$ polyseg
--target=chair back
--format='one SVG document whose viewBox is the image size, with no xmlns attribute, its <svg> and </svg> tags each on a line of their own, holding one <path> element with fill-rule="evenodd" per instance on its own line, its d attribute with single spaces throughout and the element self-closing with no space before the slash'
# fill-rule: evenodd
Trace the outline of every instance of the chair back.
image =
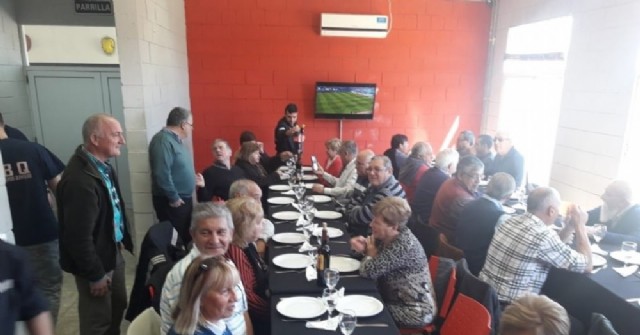
<svg viewBox="0 0 640 335">
<path fill-rule="evenodd" d="M 145 310 L 136 317 L 130 324 L 127 331 L 127 335 L 160 335 L 161 323 L 161 319 L 159 314 L 151 307 Z"/>
<path fill-rule="evenodd" d="M 451 310 L 440 330 L 440 335 L 457 335 L 461 334 L 470 335 L 488 335 L 491 330 L 491 317 L 488 311 L 483 305 L 471 298 L 463 294 L 458 294 Z"/>
<path fill-rule="evenodd" d="M 436 297 L 436 302 L 438 310 L 437 318 L 435 320 L 436 325 L 440 325 L 449 312 L 455 295 L 457 278 L 456 265 L 453 260 L 436 256 L 431 256 L 429 259 L 429 268 Z"/>
<path fill-rule="evenodd" d="M 456 261 L 462 259 L 464 256 L 464 252 L 460 249 L 448 243 L 448 240 L 444 234 L 440 233 L 439 236 L 439 242 L 437 252 L 438 256 L 444 257 L 452 259 Z"/>
</svg>

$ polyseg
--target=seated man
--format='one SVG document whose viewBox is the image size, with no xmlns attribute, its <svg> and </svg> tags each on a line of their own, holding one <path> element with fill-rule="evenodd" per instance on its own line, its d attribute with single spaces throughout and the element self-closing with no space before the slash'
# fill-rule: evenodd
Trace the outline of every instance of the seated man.
<svg viewBox="0 0 640 335">
<path fill-rule="evenodd" d="M 425 142 L 420 141 L 415 143 L 411 150 L 411 154 L 407 159 L 404 165 L 400 170 L 398 181 L 400 182 L 407 195 L 407 200 L 411 203 L 416 190 L 417 184 L 429 168 L 434 156 L 432 148 L 430 144 Z"/>
<path fill-rule="evenodd" d="M 322 167 L 318 167 L 318 171 L 314 172 L 332 187 L 327 187 L 321 184 L 314 184 L 312 188 L 314 192 L 330 195 L 337 197 L 343 197 L 347 195 L 349 191 L 353 189 L 355 183 L 357 178 L 356 161 L 356 157 L 358 150 L 356 142 L 351 140 L 343 142 L 338 151 L 341 158 L 342 162 L 346 164 L 339 177 L 339 179 L 323 170 Z"/>
<path fill-rule="evenodd" d="M 479 198 L 470 202 L 462 208 L 458 221 L 455 246 L 463 250 L 464 256 L 467 261 L 470 272 L 477 277 L 484 264 L 488 249 L 496 228 L 510 216 L 504 213 L 502 205 L 508 199 L 515 189 L 515 180 L 509 174 L 503 173 L 497 173 L 491 179 L 487 187 L 485 194 Z"/>
<path fill-rule="evenodd" d="M 640 205 L 633 202 L 633 190 L 627 181 L 617 180 L 608 185 L 601 197 L 603 205 L 588 212 L 589 216 L 587 225 L 592 225 L 597 223 L 601 223 L 607 225 L 607 233 L 602 241 L 603 243 L 614 244 L 619 244 L 623 241 L 634 241 L 640 244 Z"/>
<path fill-rule="evenodd" d="M 454 176 L 443 183 L 436 195 L 429 220 L 429 226 L 433 227 L 440 233 L 444 234 L 450 243 L 455 244 L 457 224 L 459 215 L 463 207 L 469 202 L 476 199 L 478 186 L 483 175 L 483 163 L 473 155 L 469 155 L 461 158 Z"/>
<path fill-rule="evenodd" d="M 489 135 L 483 134 L 478 137 L 474 148 L 477 156 L 483 163 L 485 167 L 485 176 L 489 176 L 493 175 L 493 166 L 495 157 L 494 146 L 494 139 Z"/>
<path fill-rule="evenodd" d="M 556 189 L 545 187 L 538 187 L 530 193 L 527 204 L 528 212 L 524 214 L 510 218 L 498 227 L 490 244 L 485 264 L 480 274 L 479 278 L 492 286 L 497 291 L 499 300 L 503 303 L 509 303 L 523 295 L 531 293 L 538 294 L 547 277 L 549 270 L 553 267 L 562 268 L 576 272 L 590 272 L 592 267 L 591 262 L 591 247 L 587 236 L 585 224 L 587 220 L 587 213 L 575 205 L 571 205 L 568 210 L 567 218 L 563 229 L 557 233 L 550 227 L 556 220 L 560 214 L 561 199 Z M 572 250 L 564 241 L 575 231 L 575 238 L 576 250 Z"/>
<path fill-rule="evenodd" d="M 392 136 L 391 143 L 391 147 L 382 154 L 386 156 L 391 160 L 393 171 L 393 176 L 397 179 L 399 175 L 400 170 L 404 164 L 408 156 L 408 153 L 410 149 L 407 136 L 403 134 L 396 134 Z"/>
<path fill-rule="evenodd" d="M 570 335 L 570 319 L 568 314 L 564 307 L 544 295 L 525 295 L 516 300 L 504 310 L 500 323 L 500 335 L 507 335 L 538 334 L 553 335 Z"/>
<path fill-rule="evenodd" d="M 511 138 L 509 134 L 503 131 L 499 131 L 495 137 L 496 154 L 493 165 L 492 173 L 503 172 L 507 173 L 513 176 L 516 182 L 516 188 L 523 186 L 524 172 L 524 159 L 521 153 L 515 149 Z"/>
<path fill-rule="evenodd" d="M 412 203 L 410 203 L 412 208 L 412 222 L 427 225 L 431 214 L 434 199 L 441 186 L 456 170 L 459 158 L 459 154 L 453 148 L 448 148 L 441 151 L 436 157 L 434 167 L 427 170 L 416 186 L 416 192 Z"/>
<path fill-rule="evenodd" d="M 369 165 L 375 154 L 372 150 L 368 149 L 364 149 L 359 152 L 356 158 L 356 164 L 357 178 L 352 191 L 348 192 L 346 196 L 351 196 L 358 193 L 362 193 L 366 190 L 369 185 L 368 172 Z"/>
<path fill-rule="evenodd" d="M 214 163 L 202 172 L 202 183 L 196 182 L 198 202 L 205 202 L 215 200 L 220 200 L 225 201 L 229 199 L 229 187 L 234 181 L 243 177 L 243 173 L 240 168 L 231 165 L 231 159 L 232 151 L 227 141 L 221 139 L 217 139 L 213 142 L 212 151 L 214 158 Z"/>
<path fill-rule="evenodd" d="M 456 149 L 462 158 L 463 157 L 469 155 L 474 155 L 474 150 L 475 136 L 473 132 L 469 130 L 463 130 L 459 135 L 457 139 L 456 145 Z"/>
<path fill-rule="evenodd" d="M 370 229 L 369 225 L 373 218 L 373 206 L 379 201 L 388 196 L 393 196 L 405 198 L 405 193 L 401 186 L 393 176 L 391 162 L 387 156 L 375 156 L 371 161 L 368 169 L 369 187 L 361 194 L 356 195 L 347 206 L 345 212 L 347 219 L 348 230 L 352 236 L 369 236 Z"/>
</svg>

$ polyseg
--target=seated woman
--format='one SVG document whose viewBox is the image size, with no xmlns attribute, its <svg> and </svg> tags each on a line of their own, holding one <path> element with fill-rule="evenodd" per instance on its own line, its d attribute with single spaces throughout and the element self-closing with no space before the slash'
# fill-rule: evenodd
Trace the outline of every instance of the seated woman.
<svg viewBox="0 0 640 335">
<path fill-rule="evenodd" d="M 179 299 L 172 315 L 174 324 L 167 334 L 172 335 L 228 335 L 232 334 L 223 319 L 230 317 L 233 313 L 237 299 L 234 288 L 239 283 L 239 275 L 235 267 L 221 256 L 206 258 L 195 258 L 187 269 L 181 286 Z"/>
<path fill-rule="evenodd" d="M 258 144 L 254 142 L 246 142 L 242 144 L 235 165 L 242 170 L 246 179 L 254 180 L 263 191 L 262 200 L 263 205 L 267 208 L 266 200 L 266 196 L 268 193 L 268 186 L 272 184 L 277 183 L 280 179 L 278 172 L 275 172 L 268 174 L 264 166 L 261 165 L 260 160 L 260 149 Z"/>
<path fill-rule="evenodd" d="M 336 138 L 332 138 L 325 142 L 325 146 L 327 155 L 327 159 L 323 168 L 325 172 L 335 177 L 339 177 L 342 171 L 343 167 L 343 163 L 341 158 L 338 154 L 342 143 L 340 139 Z M 320 182 L 325 186 L 333 186 L 325 181 L 321 179 Z"/>
<path fill-rule="evenodd" d="M 500 335 L 526 335 L 530 334 L 561 335 L 568 335 L 570 332 L 570 320 L 567 312 L 561 305 L 547 297 L 542 295 L 525 295 L 513 301 L 510 305 L 505 308 L 500 321 Z"/>
<path fill-rule="evenodd" d="M 351 248 L 365 255 L 360 267 L 360 276 L 376 280 L 384 303 L 389 310 L 394 320 L 399 327 L 414 327 L 419 328 L 431 322 L 436 312 L 435 300 L 426 256 L 422 247 L 417 239 L 405 225 L 412 213 L 406 200 L 398 197 L 387 197 L 375 204 L 373 208 L 374 219 L 371 223 L 372 235 L 368 238 L 358 236 L 351 238 Z"/>
<path fill-rule="evenodd" d="M 259 202 L 252 198 L 246 197 L 230 199 L 226 204 L 232 214 L 234 229 L 233 239 L 226 254 L 227 258 L 231 259 L 238 269 L 242 283 L 246 290 L 249 314 L 252 321 L 255 334 L 269 334 L 270 326 L 270 307 L 267 292 L 268 285 L 267 280 L 268 276 L 266 264 L 259 255 L 255 244 L 262 232 L 263 211 Z"/>
</svg>

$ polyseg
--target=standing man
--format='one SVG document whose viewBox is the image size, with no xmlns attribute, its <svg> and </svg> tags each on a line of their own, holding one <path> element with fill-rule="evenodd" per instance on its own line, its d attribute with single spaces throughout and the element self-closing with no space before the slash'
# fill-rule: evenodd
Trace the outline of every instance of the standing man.
<svg viewBox="0 0 640 335">
<path fill-rule="evenodd" d="M 190 152 L 183 144 L 183 140 L 189 137 L 193 130 L 193 126 L 191 112 L 181 107 L 175 107 L 170 112 L 166 122 L 166 127 L 154 135 L 149 145 L 149 156 L 152 179 L 153 206 L 159 221 L 170 221 L 174 226 L 185 244 L 191 241 L 189 230 L 190 219 L 193 203 L 192 196 L 195 190 L 197 176 L 200 184 L 205 182 L 200 174 L 196 175 L 192 157 Z"/>
<path fill-rule="evenodd" d="M 23 247 L 27 252 L 32 266 L 35 270 L 38 286 L 42 291 L 49 302 L 52 315 L 55 323 L 58 313 L 62 280 L 62 272 L 59 261 L 58 224 L 48 199 L 48 188 L 55 191 L 65 165 L 56 156 L 49 152 L 42 146 L 36 143 L 12 138 L 8 138 L 3 121 L 0 117 L 0 150 L 3 162 L 14 233 L 17 245 Z"/>
<path fill-rule="evenodd" d="M 298 144 L 294 142 L 294 137 L 298 135 L 301 129 L 297 122 L 298 113 L 296 104 L 290 103 L 285 107 L 284 116 L 278 122 L 275 129 L 274 134 L 277 156 L 284 152 L 288 151 L 294 154 L 298 154 Z"/>
<path fill-rule="evenodd" d="M 125 283 L 125 265 L 122 253 L 124 248 L 132 253 L 133 247 L 129 225 L 125 213 L 118 180 L 108 160 L 120 155 L 120 147 L 126 143 L 120 123 L 114 118 L 105 114 L 97 114 L 88 118 L 83 124 L 82 133 L 84 144 L 78 147 L 68 163 L 57 188 L 58 212 L 60 224 L 60 263 L 63 270 L 74 275 L 79 295 L 78 305 L 81 335 L 97 335 L 101 334 L 118 335 L 123 314 L 127 304 L 127 293 Z"/>
</svg>

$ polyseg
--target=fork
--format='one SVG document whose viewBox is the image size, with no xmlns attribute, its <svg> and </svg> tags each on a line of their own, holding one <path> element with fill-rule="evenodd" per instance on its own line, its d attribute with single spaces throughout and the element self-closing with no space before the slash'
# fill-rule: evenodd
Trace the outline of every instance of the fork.
<svg viewBox="0 0 640 335">
<path fill-rule="evenodd" d="M 357 322 L 356 327 L 389 327 L 389 325 L 385 323 L 358 323 Z"/>
<path fill-rule="evenodd" d="M 285 270 L 283 271 L 275 271 L 273 272 L 277 274 L 292 273 L 301 273 L 306 270 Z"/>
</svg>

